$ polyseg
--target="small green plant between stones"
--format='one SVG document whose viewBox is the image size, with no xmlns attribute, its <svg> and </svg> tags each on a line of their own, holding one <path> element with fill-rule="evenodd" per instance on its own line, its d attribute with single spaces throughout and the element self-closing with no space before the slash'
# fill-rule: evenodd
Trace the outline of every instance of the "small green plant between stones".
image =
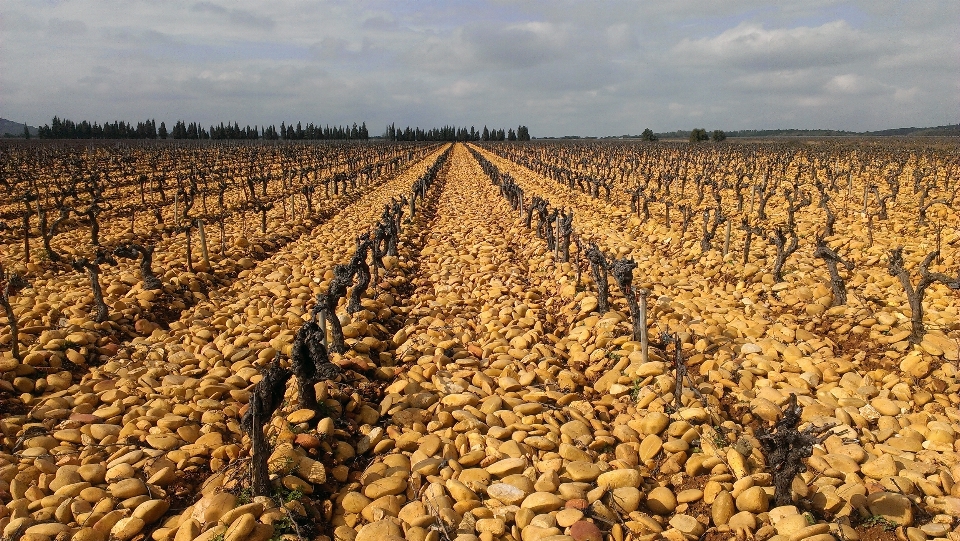
<svg viewBox="0 0 960 541">
<path fill-rule="evenodd" d="M 244 505 L 253 502 L 253 492 L 251 487 L 246 487 L 241 489 L 237 495 L 237 499 L 238 505 Z"/>
<path fill-rule="evenodd" d="M 886 518 L 886 517 L 879 515 L 873 515 L 863 520 L 861 524 L 866 527 L 881 526 L 886 531 L 894 531 L 899 525 L 899 524 Z"/>
<path fill-rule="evenodd" d="M 635 378 L 632 383 L 632 386 L 630 395 L 633 402 L 638 402 L 640 394 L 642 390 L 641 383 L 641 378 Z"/>
</svg>

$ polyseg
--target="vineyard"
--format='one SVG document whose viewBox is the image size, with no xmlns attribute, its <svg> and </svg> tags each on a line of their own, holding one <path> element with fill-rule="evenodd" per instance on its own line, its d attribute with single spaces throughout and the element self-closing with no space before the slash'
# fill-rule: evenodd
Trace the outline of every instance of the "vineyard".
<svg viewBox="0 0 960 541">
<path fill-rule="evenodd" d="M 0 524 L 3 540 L 265 541 L 275 539 L 462 541 L 957 540 L 960 510 L 960 157 L 954 143 L 848 141 L 801 143 L 760 142 L 695 144 L 588 141 L 448 143 L 402 142 L 5 144 L 0 151 Z"/>
</svg>

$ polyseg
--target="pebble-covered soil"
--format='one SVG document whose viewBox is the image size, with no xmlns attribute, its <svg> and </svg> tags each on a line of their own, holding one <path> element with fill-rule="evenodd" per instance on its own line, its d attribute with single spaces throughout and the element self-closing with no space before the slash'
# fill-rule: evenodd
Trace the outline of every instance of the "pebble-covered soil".
<svg viewBox="0 0 960 541">
<path fill-rule="evenodd" d="M 399 171 L 325 207 L 324 218 L 287 226 L 289 233 L 265 245 L 260 258 L 217 259 L 197 273 L 161 272 L 162 291 L 145 290 L 133 266 L 105 271 L 104 298 L 116 316 L 103 324 L 92 321 L 89 285 L 83 274 L 63 275 L 34 266 L 31 286 L 12 298 L 26 352 L 22 363 L 7 349 L 0 351 L 0 524 L 4 540 L 266 541 L 273 539 L 472 541 L 748 540 L 773 541 L 960 540 L 960 386 L 957 293 L 942 284 L 932 284 L 925 298 L 926 335 L 911 343 L 909 309 L 900 284 L 876 259 L 848 275 L 848 287 L 886 300 L 882 306 L 857 299 L 835 307 L 826 273 L 811 251 L 797 252 L 783 282 L 773 280 L 769 267 L 776 251 L 763 242 L 747 265 L 715 246 L 699 254 L 699 222 L 684 235 L 666 223 L 640 219 L 620 193 L 598 198 L 555 181 L 485 146 L 457 143 L 419 154 Z M 289 367 L 294 337 L 334 278 L 333 267 L 352 258 L 357 235 L 375 227 L 385 207 L 403 196 L 447 152 L 412 216 L 404 205 L 396 256 L 388 256 L 354 313 L 337 308 L 348 351 L 329 355 L 339 370 L 315 384 L 319 407 L 302 410 L 294 377 L 264 428 L 269 447 L 270 494 L 256 495 L 250 485 L 251 439 L 240 424 L 264 368 L 276 358 Z M 611 258 L 634 260 L 633 287 L 647 292 L 650 349 L 634 339 L 630 305 L 610 275 L 610 309 L 604 312 L 588 266 L 566 261 L 504 196 L 503 174 L 522 188 L 526 204 L 534 196 L 573 213 L 573 233 Z M 788 481 L 788 502 L 776 505 L 775 485 L 783 473 L 760 440 L 783 418 L 793 396 L 800 410 L 800 430 L 819 426 L 819 439 L 802 458 L 807 468 Z M 158 268 L 168 268 L 184 237 L 172 237 L 158 254 Z M 140 315 L 179 301 L 163 321 Z M 815 210 L 797 215 L 801 227 L 813 227 Z M 45 313 L 60 310 L 64 325 L 53 328 Z M 952 248 L 939 269 L 955 274 Z M 833 247 L 850 249 L 840 232 Z M 910 251 L 911 269 L 924 254 Z M 892 232 L 877 229 L 878 244 Z M 235 232 L 231 246 L 246 242 Z"/>
</svg>

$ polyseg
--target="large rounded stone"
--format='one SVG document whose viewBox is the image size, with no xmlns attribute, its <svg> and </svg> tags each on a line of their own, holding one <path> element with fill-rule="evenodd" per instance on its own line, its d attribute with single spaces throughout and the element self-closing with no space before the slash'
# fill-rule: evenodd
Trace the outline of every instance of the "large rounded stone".
<svg viewBox="0 0 960 541">
<path fill-rule="evenodd" d="M 403 538 L 403 533 L 399 525 L 394 520 L 386 519 L 372 522 L 361 527 L 356 536 L 355 541 L 383 541 L 389 538 Z"/>
<path fill-rule="evenodd" d="M 734 500 L 729 491 L 722 490 L 715 497 L 711 506 L 711 514 L 714 525 L 720 526 L 728 523 L 729 519 L 735 514 L 736 510 Z"/>
<path fill-rule="evenodd" d="M 565 501 L 555 494 L 544 492 L 536 492 L 526 497 L 521 504 L 521 507 L 529 509 L 537 513 L 542 513 L 556 510 L 562 507 Z"/>
<path fill-rule="evenodd" d="M 736 506 L 739 511 L 747 511 L 753 513 L 761 513 L 766 512 L 769 508 L 769 500 L 766 492 L 762 487 L 754 486 L 743 491 L 736 499 Z"/>
<path fill-rule="evenodd" d="M 647 507 L 652 513 L 663 516 L 668 515 L 676 509 L 677 505 L 677 500 L 672 490 L 666 487 L 656 487 L 648 493 L 646 503 Z"/>
<path fill-rule="evenodd" d="M 599 528 L 592 522 L 581 520 L 571 525 L 569 535 L 576 541 L 603 541 L 603 534 Z"/>
<path fill-rule="evenodd" d="M 613 470 L 600 474 L 597 479 L 597 486 L 614 489 L 625 487 L 639 487 L 642 480 L 642 476 L 638 470 L 628 468 Z"/>
</svg>

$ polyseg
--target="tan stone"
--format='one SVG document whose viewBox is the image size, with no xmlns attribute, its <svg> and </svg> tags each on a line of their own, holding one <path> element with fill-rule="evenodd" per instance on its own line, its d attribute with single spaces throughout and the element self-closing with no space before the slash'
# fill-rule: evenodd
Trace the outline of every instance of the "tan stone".
<svg viewBox="0 0 960 541">
<path fill-rule="evenodd" d="M 683 514 L 678 514 L 670 519 L 669 524 L 684 534 L 696 537 L 702 535 L 705 530 L 704 526 L 695 518 L 689 515 Z"/>
<path fill-rule="evenodd" d="M 120 499 L 124 499 L 147 494 L 147 487 L 141 480 L 134 478 L 125 479 L 112 484 L 108 487 L 108 490 L 112 496 Z"/>
<path fill-rule="evenodd" d="M 528 494 L 515 486 L 504 483 L 495 483 L 487 487 L 487 494 L 491 497 L 496 499 L 508 505 L 519 505 Z"/>
<path fill-rule="evenodd" d="M 522 472 L 527 467 L 527 461 L 523 458 L 505 458 L 488 466 L 485 468 L 487 472 L 496 477 L 502 477 L 508 475 Z"/>
<path fill-rule="evenodd" d="M 677 500 L 672 490 L 665 487 L 657 487 L 648 492 L 646 503 L 648 509 L 653 513 L 659 515 L 668 515 L 672 513 L 677 506 Z"/>
<path fill-rule="evenodd" d="M 348 492 L 341 501 L 341 504 L 345 512 L 358 514 L 373 500 L 358 492 Z"/>
<path fill-rule="evenodd" d="M 600 467 L 593 463 L 582 461 L 575 461 L 565 464 L 566 471 L 571 480 L 576 481 L 585 481 L 589 482 L 597 479 L 601 472 Z"/>
<path fill-rule="evenodd" d="M 597 486 L 614 489 L 625 487 L 639 487 L 642 479 L 640 472 L 634 469 L 616 469 L 600 474 L 597 479 Z"/>
<path fill-rule="evenodd" d="M 761 513 L 766 512 L 769 508 L 769 500 L 766 492 L 762 487 L 754 486 L 743 491 L 736 499 L 736 506 L 739 511 L 747 511 L 753 513 Z"/>
<path fill-rule="evenodd" d="M 731 494 L 727 491 L 723 490 L 716 495 L 711 506 L 711 515 L 713 522 L 716 526 L 727 524 L 732 516 L 736 513 L 736 509 L 734 500 Z"/>
<path fill-rule="evenodd" d="M 540 492 L 535 492 L 526 497 L 521 503 L 521 507 L 529 509 L 537 513 L 547 512 L 556 510 L 563 506 L 564 502 L 560 497 L 552 493 Z"/>
<path fill-rule="evenodd" d="M 257 520 L 252 514 L 244 514 L 230 524 L 224 536 L 224 541 L 246 541 L 257 528 Z"/>
<path fill-rule="evenodd" d="M 146 524 L 151 524 L 159 519 L 169 510 L 170 506 L 169 502 L 165 500 L 149 500 L 137 506 L 131 516 L 140 518 Z"/>
<path fill-rule="evenodd" d="M 870 478 L 878 480 L 896 475 L 897 473 L 897 465 L 892 455 L 885 454 L 881 456 L 868 461 L 860 466 L 861 473 Z"/>
<path fill-rule="evenodd" d="M 382 519 L 362 526 L 357 533 L 354 541 L 383 541 L 390 538 L 403 537 L 403 532 L 397 523 L 390 519 Z"/>
<path fill-rule="evenodd" d="M 399 494 L 405 491 L 407 486 L 407 479 L 403 477 L 386 477 L 373 482 L 364 488 L 364 495 L 369 498 L 376 499 L 386 495 L 394 495 Z"/>
<path fill-rule="evenodd" d="M 120 519 L 111 529 L 110 534 L 111 538 L 121 541 L 126 541 L 132 538 L 142 531 L 145 526 L 145 522 L 141 519 L 134 516 Z"/>
<path fill-rule="evenodd" d="M 670 420 L 669 416 L 661 412 L 649 412 L 639 423 L 638 429 L 641 433 L 649 435 L 659 435 L 665 430 L 669 424 Z"/>
<path fill-rule="evenodd" d="M 663 443 L 659 436 L 651 434 L 646 436 L 640 444 L 639 451 L 639 456 L 642 463 L 652 459 L 659 454 L 663 446 Z"/>
<path fill-rule="evenodd" d="M 902 526 L 911 526 L 913 523 L 913 514 L 912 505 L 909 499 L 905 495 L 889 492 L 879 492 L 867 495 L 866 502 L 871 514 L 881 516 L 888 520 L 896 523 Z"/>
</svg>

